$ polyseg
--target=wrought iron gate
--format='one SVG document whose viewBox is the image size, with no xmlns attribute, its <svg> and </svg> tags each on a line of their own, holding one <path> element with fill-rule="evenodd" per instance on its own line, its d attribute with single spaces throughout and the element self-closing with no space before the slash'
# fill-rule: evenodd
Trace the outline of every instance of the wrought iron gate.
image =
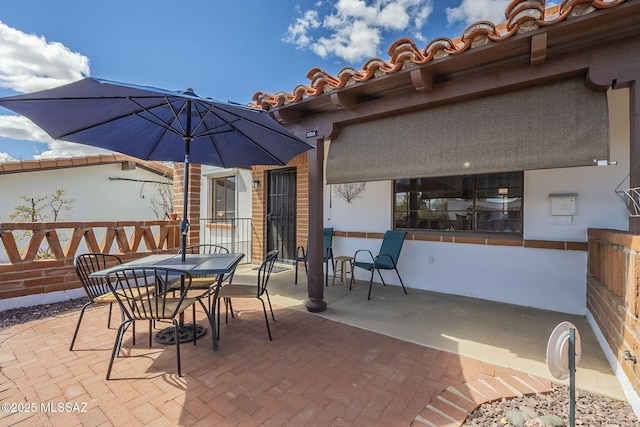
<svg viewBox="0 0 640 427">
<path fill-rule="evenodd" d="M 279 250 L 279 260 L 286 261 L 294 261 L 296 254 L 296 168 L 269 170 L 268 177 L 267 229 L 267 249 L 271 250 L 275 249 Z"/>
</svg>

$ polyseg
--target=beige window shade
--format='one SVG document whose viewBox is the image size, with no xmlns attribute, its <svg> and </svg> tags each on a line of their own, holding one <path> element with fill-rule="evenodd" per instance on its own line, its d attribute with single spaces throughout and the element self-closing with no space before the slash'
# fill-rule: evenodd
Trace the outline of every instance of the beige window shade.
<svg viewBox="0 0 640 427">
<path fill-rule="evenodd" d="M 515 171 L 593 165 L 595 159 L 609 160 L 608 111 L 606 93 L 589 91 L 582 79 L 571 79 L 517 91 L 513 91 L 343 127 L 338 137 L 331 141 L 327 162 L 327 183 L 341 183 L 410 178 Z"/>
</svg>

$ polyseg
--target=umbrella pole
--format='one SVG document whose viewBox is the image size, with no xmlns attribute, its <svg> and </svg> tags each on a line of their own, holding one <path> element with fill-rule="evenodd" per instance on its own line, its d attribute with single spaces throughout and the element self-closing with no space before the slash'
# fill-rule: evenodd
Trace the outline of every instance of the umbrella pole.
<svg viewBox="0 0 640 427">
<path fill-rule="evenodd" d="M 191 131 L 191 126 L 192 114 L 191 109 L 192 105 L 190 100 L 187 100 L 186 107 L 187 116 L 186 119 L 186 134 L 184 138 L 185 144 L 184 176 L 183 201 L 183 218 L 181 226 L 182 236 L 181 248 L 182 262 L 186 262 L 187 233 L 189 228 L 188 211 L 188 199 L 189 179 L 190 157 L 190 144 L 192 140 Z"/>
<path fill-rule="evenodd" d="M 183 219 L 181 225 L 181 234 L 182 232 L 181 246 L 182 262 L 186 261 L 187 234 L 189 229 L 188 210 L 188 192 L 189 184 L 190 154 L 190 139 L 185 137 L 185 148 L 184 185 L 183 192 L 184 196 L 183 203 Z"/>
</svg>

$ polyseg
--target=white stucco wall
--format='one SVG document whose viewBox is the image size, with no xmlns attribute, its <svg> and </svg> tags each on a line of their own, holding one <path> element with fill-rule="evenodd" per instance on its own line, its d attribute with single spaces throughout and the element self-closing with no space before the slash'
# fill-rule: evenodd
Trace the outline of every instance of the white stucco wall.
<svg viewBox="0 0 640 427">
<path fill-rule="evenodd" d="M 214 178 L 232 176 L 236 176 L 236 218 L 251 218 L 252 212 L 251 192 L 252 178 L 251 170 L 245 169 L 232 169 L 203 165 L 201 171 L 201 205 L 200 218 L 206 218 L 210 217 L 209 208 L 212 202 L 211 198 L 212 194 L 209 185 L 209 179 Z"/>
<path fill-rule="evenodd" d="M 578 314 L 586 314 L 586 251 L 550 250 L 517 247 L 414 241 L 406 241 L 399 262 L 399 266 L 405 286 Z M 614 191 L 621 182 L 628 183 L 629 163 L 629 132 L 628 91 L 624 89 L 608 92 L 610 111 L 610 159 L 617 161 L 618 165 L 531 171 L 524 173 L 524 238 L 530 240 L 543 240 L 587 242 L 586 230 L 591 227 L 628 230 L 628 216 L 625 204 Z M 324 225 L 342 231 L 358 231 L 381 232 L 392 228 L 392 182 L 368 182 L 360 198 L 348 203 L 331 193 L 332 186 L 325 186 Z M 357 249 L 368 249 L 377 254 L 381 240 L 335 237 L 333 247 L 335 255 L 353 255 Z M 572 217 L 551 216 L 550 193 L 577 193 L 576 215 Z M 356 277 L 360 279 L 368 279 L 368 273 L 360 269 Z M 394 273 L 388 273 L 389 283 L 398 283 Z"/>
<path fill-rule="evenodd" d="M 200 241 L 204 243 L 214 242 L 222 245 L 233 252 L 240 252 L 245 254 L 244 262 L 252 262 L 251 253 L 252 236 L 251 231 L 252 203 L 252 171 L 245 169 L 229 169 L 203 165 L 201 175 L 201 197 L 200 218 L 211 218 L 210 208 L 213 202 L 212 198 L 211 179 L 232 176 L 236 176 L 236 223 L 234 227 L 226 228 L 214 227 L 210 228 L 206 226 L 201 228 Z"/>
<path fill-rule="evenodd" d="M 0 207 L 0 222 L 13 222 L 8 216 L 14 212 L 15 206 L 25 204 L 18 196 L 24 196 L 36 198 L 53 195 L 57 189 L 65 189 L 65 198 L 73 199 L 73 212 L 69 212 L 69 220 L 88 221 L 102 220 L 106 221 L 127 220 L 153 220 L 157 219 L 151 208 L 151 200 L 158 191 L 158 184 L 132 181 L 139 180 L 172 182 L 142 168 L 131 170 L 123 170 L 120 163 L 97 165 L 40 171 L 6 174 L 0 175 L 0 192 L 2 200 Z M 120 178 L 115 180 L 109 178 Z"/>
</svg>

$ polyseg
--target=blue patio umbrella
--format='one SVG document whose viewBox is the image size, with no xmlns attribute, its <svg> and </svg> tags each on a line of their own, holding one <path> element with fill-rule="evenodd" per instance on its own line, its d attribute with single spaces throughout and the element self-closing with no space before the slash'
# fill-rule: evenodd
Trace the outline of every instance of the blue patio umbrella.
<svg viewBox="0 0 640 427">
<path fill-rule="evenodd" d="M 184 216 L 181 225 L 183 258 L 186 253 L 186 237 L 188 229 L 187 208 L 190 162 L 227 168 L 260 165 L 284 165 L 295 156 L 314 147 L 299 139 L 275 121 L 263 110 L 240 105 L 220 102 L 196 96 L 191 89 L 177 92 L 93 78 L 86 78 L 70 84 L 43 91 L 0 98 L 0 105 L 30 119 L 53 138 L 103 148 L 146 160 L 185 162 Z"/>
</svg>

